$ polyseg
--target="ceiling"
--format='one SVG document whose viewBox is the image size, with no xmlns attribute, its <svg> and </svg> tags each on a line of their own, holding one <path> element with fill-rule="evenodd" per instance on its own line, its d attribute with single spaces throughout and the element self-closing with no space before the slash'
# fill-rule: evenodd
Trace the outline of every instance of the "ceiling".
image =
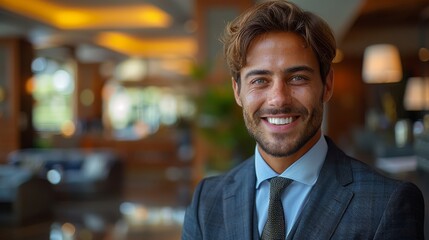
<svg viewBox="0 0 429 240">
<path fill-rule="evenodd" d="M 85 61 L 100 61 L 109 57 L 134 56 L 157 57 L 165 55 L 190 55 L 195 54 L 196 44 L 192 34 L 195 32 L 195 25 L 192 20 L 193 6 L 192 0 L 95 0 L 91 1 L 83 0 L 34 0 L 30 1 L 0 0 L 0 37 L 17 36 L 23 36 L 29 39 L 38 51 L 47 54 L 67 55 L 65 48 L 73 49 Z M 74 21 L 65 22 L 70 19 Z M 150 12 L 144 8 L 149 8 Z M 176 46 L 180 44 L 180 49 Z"/>
<path fill-rule="evenodd" d="M 350 27 L 342 40 L 341 45 L 342 49 L 350 55 L 355 55 L 359 56 L 363 54 L 364 48 L 369 45 L 379 43 L 388 43 L 396 45 L 399 49 L 401 55 L 409 56 L 416 55 L 420 47 L 429 47 L 429 0 L 366 0 L 362 5 L 361 9 L 358 11 L 356 19 Z"/>
<path fill-rule="evenodd" d="M 58 55 L 67 54 L 67 50 L 62 52 L 57 49 L 71 49 L 84 61 L 101 61 L 111 57 L 123 57 L 133 55 L 155 57 L 177 55 L 191 57 L 198 49 L 194 34 L 197 29 L 193 17 L 195 0 L 77 0 L 40 0 L 24 1 L 8 0 L 0 0 L 0 37 L 11 36 L 26 36 L 41 53 Z M 364 48 L 371 44 L 381 42 L 389 42 L 398 45 L 401 51 L 414 52 L 421 43 L 422 19 L 429 17 L 429 0 L 324 0 L 293 0 L 299 5 L 308 10 L 315 12 L 325 18 L 334 30 L 340 46 L 346 54 L 357 55 L 362 53 Z M 143 5 L 158 9 L 163 16 L 167 16 L 167 24 L 146 25 L 134 16 L 140 15 L 136 12 Z M 76 13 L 81 13 L 96 17 L 91 19 L 89 25 L 77 25 L 61 22 L 67 15 L 71 19 L 80 19 Z M 61 16 L 55 15 L 61 11 Z"/>
</svg>

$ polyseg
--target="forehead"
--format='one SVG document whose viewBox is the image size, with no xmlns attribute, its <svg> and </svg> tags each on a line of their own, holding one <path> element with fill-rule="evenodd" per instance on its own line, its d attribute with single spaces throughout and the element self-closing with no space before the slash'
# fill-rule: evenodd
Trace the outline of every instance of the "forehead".
<svg viewBox="0 0 429 240">
<path fill-rule="evenodd" d="M 272 64 L 304 64 L 311 65 L 315 64 L 318 68 L 318 61 L 311 47 L 309 47 L 303 37 L 293 32 L 270 32 L 258 36 L 252 41 L 248 48 L 244 69 L 254 65 L 265 65 L 273 67 Z"/>
<path fill-rule="evenodd" d="M 258 35 L 250 42 L 249 46 L 249 50 L 255 47 L 255 45 L 261 45 L 262 43 L 269 44 L 277 43 L 277 44 L 281 43 L 290 47 L 293 47 L 306 48 L 307 45 L 306 42 L 302 36 L 298 34 L 293 32 L 279 31 L 271 31 L 273 32 L 268 32 Z"/>
</svg>

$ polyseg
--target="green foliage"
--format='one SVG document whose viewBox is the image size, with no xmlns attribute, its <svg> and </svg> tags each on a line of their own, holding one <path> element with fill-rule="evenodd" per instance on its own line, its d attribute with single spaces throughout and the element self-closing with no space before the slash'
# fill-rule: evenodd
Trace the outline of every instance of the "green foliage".
<svg viewBox="0 0 429 240">
<path fill-rule="evenodd" d="M 244 160 L 253 153 L 255 143 L 248 134 L 243 120 L 241 108 L 236 104 L 230 83 L 224 83 L 207 88 L 198 101 L 199 113 L 199 127 L 201 133 L 215 149 L 215 156 L 211 156 L 208 167 L 213 169 L 222 171 L 230 168 L 238 162 Z"/>
<path fill-rule="evenodd" d="M 190 75 L 194 80 L 199 81 L 203 81 L 209 73 L 210 71 L 210 63 L 207 63 L 203 64 L 193 64 L 190 71 Z"/>
</svg>

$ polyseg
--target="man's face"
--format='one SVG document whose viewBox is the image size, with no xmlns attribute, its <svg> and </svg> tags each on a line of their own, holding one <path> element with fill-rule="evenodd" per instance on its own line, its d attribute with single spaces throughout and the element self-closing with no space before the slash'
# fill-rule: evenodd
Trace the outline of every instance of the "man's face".
<svg viewBox="0 0 429 240">
<path fill-rule="evenodd" d="M 254 137 L 258 144 L 261 154 L 276 157 L 288 157 L 299 152 L 305 153 L 317 140 L 321 133 L 320 129 L 323 116 L 323 103 L 330 99 L 332 92 L 332 70 L 328 75 L 325 86 L 322 82 L 318 61 L 311 47 L 307 47 L 303 38 L 292 32 L 272 32 L 257 37 L 252 42 L 247 52 L 246 65 L 240 70 L 241 80 L 241 87 L 233 79 L 233 87 L 236 101 L 243 109 L 244 120 L 249 133 Z"/>
</svg>

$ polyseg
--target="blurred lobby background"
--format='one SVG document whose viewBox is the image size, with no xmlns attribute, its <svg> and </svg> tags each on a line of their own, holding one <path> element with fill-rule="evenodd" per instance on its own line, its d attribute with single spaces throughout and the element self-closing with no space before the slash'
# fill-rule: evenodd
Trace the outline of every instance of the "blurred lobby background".
<svg viewBox="0 0 429 240">
<path fill-rule="evenodd" d="M 226 23 L 257 1 L 250 0 L 30 0 L 0 0 L 0 239 L 102 240 L 149 239 L 179 239 L 185 208 L 189 204 L 195 184 L 203 177 L 222 173 L 249 157 L 254 150 L 255 144 L 247 135 L 240 110 L 235 104 L 229 74 L 226 68 L 219 39 Z M 299 5 L 322 16 L 332 27 L 338 42 L 337 56 L 334 61 L 335 87 L 333 98 L 326 106 L 324 132 L 349 154 L 362 160 L 389 176 L 414 182 L 423 192 L 429 214 L 429 0 L 293 0 Z M 429 240 L 429 224 L 426 218 L 425 232 Z"/>
</svg>

